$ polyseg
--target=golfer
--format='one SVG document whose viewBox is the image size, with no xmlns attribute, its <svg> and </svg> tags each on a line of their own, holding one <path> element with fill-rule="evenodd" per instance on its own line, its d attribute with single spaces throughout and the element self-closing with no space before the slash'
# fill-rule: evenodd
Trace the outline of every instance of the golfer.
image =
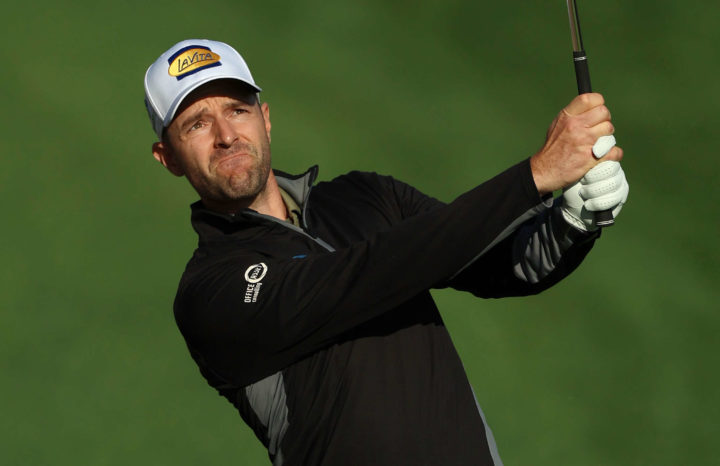
<svg viewBox="0 0 720 466">
<path fill-rule="evenodd" d="M 151 146 L 154 157 L 174 175 L 186 177 L 201 198 L 192 205 L 191 222 L 200 239 L 180 281 L 174 305 L 175 318 L 191 354 L 208 383 L 229 400 L 265 446 L 273 465 L 376 465 L 501 465 L 494 439 L 429 289 L 451 287 L 486 299 L 536 294 L 559 282 L 579 265 L 600 235 L 590 211 L 611 208 L 616 217 L 627 197 L 628 186 L 619 163 L 623 152 L 611 143 L 592 151 L 596 141 L 615 132 L 600 94 L 586 94 L 573 99 L 551 124 L 545 145 L 533 156 L 518 157 L 518 162 L 447 205 L 392 177 L 357 171 L 319 183 L 317 166 L 302 174 L 287 174 L 271 167 L 271 123 L 269 105 L 258 98 L 260 90 L 241 55 L 228 44 L 207 40 L 186 40 L 172 46 L 149 67 L 144 80 L 147 109 L 158 140 Z M 564 193 L 553 200 L 553 192 L 565 188 Z"/>
</svg>

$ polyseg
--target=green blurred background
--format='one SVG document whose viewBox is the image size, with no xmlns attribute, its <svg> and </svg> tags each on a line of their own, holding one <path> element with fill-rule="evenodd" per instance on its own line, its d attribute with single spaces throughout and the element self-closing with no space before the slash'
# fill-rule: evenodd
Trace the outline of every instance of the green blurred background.
<svg viewBox="0 0 720 466">
<path fill-rule="evenodd" d="M 207 387 L 187 353 L 170 312 L 176 284 L 197 239 L 189 225 L 189 205 L 196 197 L 185 181 L 170 176 L 150 155 L 153 133 L 144 110 L 142 80 L 146 67 L 174 42 L 187 38 L 212 38 L 229 42 L 243 53 L 272 108 L 274 165 L 294 173 L 318 162 L 324 180 L 355 168 L 391 174 L 447 201 L 540 148 L 550 120 L 575 94 L 565 2 L 379 1 L 210 1 L 14 2 L 3 7 L 0 88 L 3 103 L 0 130 L 2 216 L 0 286 L 0 461 L 3 465 L 268 464 L 265 451 L 229 404 Z M 629 204 L 577 273 L 538 297 L 483 302 L 451 290 L 435 293 L 507 465 L 718 465 L 719 408 L 718 305 L 718 111 L 720 107 L 718 2 L 635 1 L 610 0 L 579 3 L 594 88 L 604 93 L 612 111 L 631 189 Z"/>
</svg>

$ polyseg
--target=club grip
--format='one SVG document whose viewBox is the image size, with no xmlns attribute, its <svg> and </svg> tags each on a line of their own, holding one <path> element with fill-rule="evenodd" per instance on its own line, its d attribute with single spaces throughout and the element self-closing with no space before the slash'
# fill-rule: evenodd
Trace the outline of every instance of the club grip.
<svg viewBox="0 0 720 466">
<path fill-rule="evenodd" d="M 579 95 L 592 92 L 592 89 L 589 72 L 587 54 L 583 51 L 574 51 L 573 55 L 578 91 Z"/>
<path fill-rule="evenodd" d="M 574 51 L 573 55 L 578 92 L 579 95 L 592 92 L 587 56 L 584 50 L 579 51 Z M 600 227 L 606 227 L 614 225 L 614 217 L 611 210 L 604 210 L 602 211 L 596 211 L 594 215 L 596 225 Z"/>
</svg>

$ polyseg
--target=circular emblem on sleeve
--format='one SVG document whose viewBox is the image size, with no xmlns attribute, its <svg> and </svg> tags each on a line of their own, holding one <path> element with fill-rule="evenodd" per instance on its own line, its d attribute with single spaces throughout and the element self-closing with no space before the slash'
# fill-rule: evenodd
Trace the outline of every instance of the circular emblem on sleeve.
<svg viewBox="0 0 720 466">
<path fill-rule="evenodd" d="M 245 274 L 245 278 L 248 283 L 259 283 L 265 276 L 268 270 L 267 264 L 263 263 L 252 265 L 246 270 Z"/>
</svg>

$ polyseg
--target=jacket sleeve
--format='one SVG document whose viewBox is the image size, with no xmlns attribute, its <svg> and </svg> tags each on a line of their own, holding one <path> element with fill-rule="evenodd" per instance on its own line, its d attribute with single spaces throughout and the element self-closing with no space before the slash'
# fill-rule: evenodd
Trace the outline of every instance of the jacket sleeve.
<svg viewBox="0 0 720 466">
<path fill-rule="evenodd" d="M 510 235 L 482 254 L 455 276 L 450 279 L 445 286 L 470 292 L 477 296 L 487 298 L 496 298 L 537 294 L 555 284 L 575 270 L 589 252 L 600 233 L 583 233 L 573 228 L 563 219 L 559 206 L 554 205 L 523 224 Z"/>
<path fill-rule="evenodd" d="M 447 204 L 409 216 L 393 227 L 368 239 L 339 250 L 308 253 L 305 257 L 283 260 L 256 253 L 241 253 L 211 260 L 200 259 L 184 274 L 175 303 L 175 313 L 178 324 L 193 354 L 200 355 L 213 370 L 215 377 L 235 386 L 242 386 L 267 376 L 337 341 L 353 328 L 396 307 L 427 289 L 458 280 L 458 271 L 465 269 L 461 276 L 470 276 L 468 266 L 482 265 L 477 259 L 527 221 L 548 208 L 537 195 L 527 159 Z"/>
<path fill-rule="evenodd" d="M 438 285 L 438 289 L 447 287 L 470 292 L 479 297 L 496 298 L 536 294 L 552 286 L 572 272 L 582 261 L 592 247 L 600 232 L 584 233 L 572 227 L 563 219 L 558 199 L 545 199 L 537 214 L 520 225 L 512 225 L 498 237 L 496 241 L 446 282 Z M 404 217 L 417 215 L 442 207 L 443 203 L 402 182 L 386 177 L 386 181 L 391 187 Z"/>
</svg>

